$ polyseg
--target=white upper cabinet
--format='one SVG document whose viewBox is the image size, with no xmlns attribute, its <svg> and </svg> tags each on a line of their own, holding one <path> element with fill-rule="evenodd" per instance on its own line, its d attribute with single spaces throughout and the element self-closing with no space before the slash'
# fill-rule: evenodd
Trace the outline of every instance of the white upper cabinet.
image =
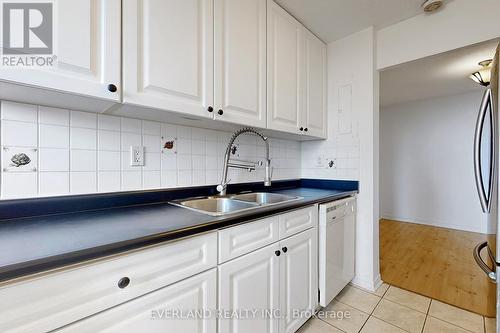
<svg viewBox="0 0 500 333">
<path fill-rule="evenodd" d="M 302 49 L 303 37 L 303 28 L 301 24 L 272 0 L 268 0 L 268 52 L 267 56 L 268 60 L 268 80 L 267 87 L 268 93 L 267 126 L 270 129 L 280 130 L 292 133 L 300 133 L 301 114 L 303 111 L 303 98 L 302 94 L 303 86 L 302 80 L 304 72 Z"/>
<path fill-rule="evenodd" d="M 121 87 L 120 80 L 121 38 L 121 0 L 54 0 L 53 5 L 53 32 L 52 36 L 54 61 L 53 66 L 33 67 L 27 68 L 0 66 L 0 81 L 6 81 L 22 85 L 87 96 L 119 102 Z M 33 47 L 33 45 L 50 45 L 42 40 L 40 44 L 30 31 L 28 45 L 22 43 L 22 47 Z M 42 14 L 42 21 L 47 18 Z"/>
<path fill-rule="evenodd" d="M 267 0 L 215 0 L 214 9 L 215 21 L 215 73 L 215 119 L 236 123 L 265 128 L 266 124 L 266 14 Z"/>
<path fill-rule="evenodd" d="M 268 0 L 268 80 L 267 85 L 268 95 L 267 128 L 286 132 L 324 138 L 327 136 L 326 99 L 326 45 L 309 31 L 299 22 L 272 0 Z"/>
<path fill-rule="evenodd" d="M 123 59 L 124 103 L 212 118 L 214 113 L 207 111 L 213 104 L 213 0 L 123 0 Z"/>
<path fill-rule="evenodd" d="M 302 113 L 304 131 L 309 135 L 326 138 L 327 134 L 327 103 L 326 105 L 327 70 L 326 45 L 309 31 L 305 30 L 305 59 L 306 73 L 305 78 L 306 82 L 305 87 L 305 109 Z"/>
</svg>

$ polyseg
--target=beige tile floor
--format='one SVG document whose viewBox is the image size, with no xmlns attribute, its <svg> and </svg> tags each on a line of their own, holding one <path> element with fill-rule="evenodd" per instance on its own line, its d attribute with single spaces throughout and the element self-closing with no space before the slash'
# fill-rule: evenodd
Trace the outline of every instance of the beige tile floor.
<svg viewBox="0 0 500 333">
<path fill-rule="evenodd" d="M 337 333 L 341 332 L 352 333 L 402 333 L 406 332 L 415 333 L 495 333 L 495 319 L 487 318 L 405 290 L 384 283 L 376 292 L 369 292 L 353 286 L 348 285 L 325 310 L 338 311 L 343 311 L 345 318 L 316 317 L 311 319 L 300 329 L 298 333 Z"/>
</svg>

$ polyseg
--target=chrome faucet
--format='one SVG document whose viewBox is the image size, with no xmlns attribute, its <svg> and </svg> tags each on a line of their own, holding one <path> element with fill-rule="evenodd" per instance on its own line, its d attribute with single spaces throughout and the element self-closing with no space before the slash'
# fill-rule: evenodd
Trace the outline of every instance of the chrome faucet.
<svg viewBox="0 0 500 333">
<path fill-rule="evenodd" d="M 250 171 L 254 171 L 257 164 L 262 165 L 262 163 L 246 161 L 236 160 L 232 160 L 236 163 L 230 163 L 230 156 L 232 147 L 237 137 L 242 134 L 247 133 L 252 133 L 257 135 L 264 141 L 266 149 L 265 169 L 265 173 L 264 186 L 271 186 L 272 171 L 271 164 L 271 160 L 269 156 L 269 145 L 268 138 L 256 130 L 252 128 L 247 127 L 236 131 L 231 137 L 225 152 L 223 169 L 223 173 L 221 183 L 217 186 L 217 190 L 220 196 L 225 196 L 226 194 L 227 185 L 231 180 L 227 180 L 228 168 L 233 168 L 246 169 Z"/>
</svg>

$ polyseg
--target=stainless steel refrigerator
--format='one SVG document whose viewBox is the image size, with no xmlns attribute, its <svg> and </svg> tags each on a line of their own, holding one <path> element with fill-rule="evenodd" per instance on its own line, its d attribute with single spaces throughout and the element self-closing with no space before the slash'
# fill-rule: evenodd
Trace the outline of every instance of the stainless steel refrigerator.
<svg viewBox="0 0 500 333">
<path fill-rule="evenodd" d="M 496 293 L 492 293 L 491 299 L 486 300 L 492 305 L 496 303 L 497 333 L 500 333 L 499 317 L 500 305 L 500 281 L 500 240 L 498 240 L 499 221 L 499 174 L 500 158 L 499 135 L 500 122 L 499 111 L 499 70 L 500 62 L 499 55 L 500 49 L 499 45 L 492 63 L 491 77 L 490 84 L 485 91 L 481 104 L 476 125 L 474 144 L 474 168 L 477 188 L 482 209 L 487 216 L 488 226 L 488 234 L 487 241 L 477 245 L 474 250 L 473 254 L 477 263 L 488 276 L 491 283 L 490 287 L 494 288 L 496 283 Z"/>
</svg>

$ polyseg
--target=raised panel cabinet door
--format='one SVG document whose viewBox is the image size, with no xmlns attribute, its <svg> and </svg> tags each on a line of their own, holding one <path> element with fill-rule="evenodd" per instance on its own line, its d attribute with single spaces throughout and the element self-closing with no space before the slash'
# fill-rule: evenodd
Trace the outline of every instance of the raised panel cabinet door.
<svg viewBox="0 0 500 333">
<path fill-rule="evenodd" d="M 215 0 L 214 8 L 215 22 L 215 73 L 215 119 L 251 126 L 266 127 L 266 16 L 267 0 Z M 223 110 L 222 115 L 217 112 Z"/>
<path fill-rule="evenodd" d="M 124 103 L 171 111 L 203 117 L 213 118 L 213 112 L 208 111 L 209 106 L 213 106 L 213 0 L 123 0 L 123 61 Z"/>
<path fill-rule="evenodd" d="M 304 37 L 302 25 L 272 0 L 268 0 L 268 80 L 267 84 L 268 96 L 267 119 L 267 128 L 294 133 L 303 133 L 298 129 L 302 126 L 301 124 L 303 108 L 303 84 L 302 82 L 304 73 L 303 40 Z"/>
<path fill-rule="evenodd" d="M 243 318 L 219 318 L 218 325 L 219 333 L 277 333 L 279 328 L 279 319 L 273 318 L 268 311 L 279 310 L 279 261 L 280 257 L 276 254 L 278 250 L 278 244 L 276 243 L 231 261 L 219 266 L 218 297 L 219 310 L 223 312 L 242 311 L 255 311 L 255 317 Z"/>
<path fill-rule="evenodd" d="M 205 314 L 215 313 L 217 301 L 216 286 L 217 275 L 216 268 L 206 272 L 153 292 L 68 326 L 55 332 L 74 333 L 88 332 L 117 333 L 135 333 L 139 332 L 158 333 L 174 332 L 205 333 L 217 333 L 215 318 L 210 315 L 203 315 L 205 309 Z"/>
<path fill-rule="evenodd" d="M 299 234 L 280 242 L 282 254 L 280 261 L 280 298 L 281 312 L 283 316 L 280 322 L 280 333 L 294 333 L 312 314 L 317 304 L 318 290 L 317 239 L 317 228 L 312 228 Z"/>
<path fill-rule="evenodd" d="M 121 0 L 53 0 L 53 19 L 52 23 L 53 31 L 52 37 L 53 47 L 53 66 L 46 66 L 25 68 L 0 66 L 0 80 L 53 90 L 120 102 L 121 79 L 120 81 L 121 59 Z M 107 89 L 111 84 L 117 89 Z M 30 46 L 34 37 L 30 35 Z"/>
<path fill-rule="evenodd" d="M 280 239 L 283 239 L 298 233 L 307 229 L 318 225 L 318 207 L 315 205 L 305 208 L 296 210 L 286 213 L 279 215 L 279 222 L 280 226 L 279 235 Z"/>
<path fill-rule="evenodd" d="M 327 62 L 326 53 L 327 55 L 326 45 L 319 39 L 306 29 L 304 29 L 305 41 L 305 61 L 306 65 L 305 88 L 305 110 L 302 114 L 304 118 L 302 125 L 308 130 L 303 133 L 312 136 L 326 138 L 327 134 L 327 99 L 326 95 L 327 79 Z"/>
</svg>

